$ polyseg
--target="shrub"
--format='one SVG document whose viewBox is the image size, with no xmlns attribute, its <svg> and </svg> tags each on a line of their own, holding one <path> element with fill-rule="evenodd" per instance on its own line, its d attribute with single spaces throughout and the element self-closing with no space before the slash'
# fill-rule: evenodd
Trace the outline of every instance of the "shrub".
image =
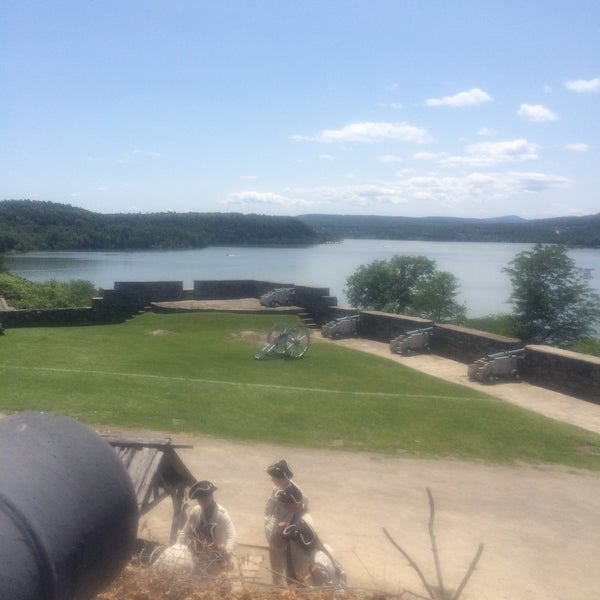
<svg viewBox="0 0 600 600">
<path fill-rule="evenodd" d="M 0 296 L 4 297 L 9 305 L 15 308 L 26 309 L 71 308 L 91 305 L 91 300 L 98 292 L 91 282 L 82 280 L 72 280 L 65 282 L 59 282 L 55 278 L 43 283 L 36 283 L 14 275 L 0 272 Z"/>
</svg>

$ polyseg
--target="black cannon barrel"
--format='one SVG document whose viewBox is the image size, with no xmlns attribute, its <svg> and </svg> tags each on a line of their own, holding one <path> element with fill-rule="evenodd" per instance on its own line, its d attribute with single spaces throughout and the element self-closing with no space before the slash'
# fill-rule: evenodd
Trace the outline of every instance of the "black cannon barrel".
<svg viewBox="0 0 600 600">
<path fill-rule="evenodd" d="M 525 355 L 526 350 L 525 348 L 521 348 L 517 349 L 511 349 L 487 355 L 486 358 L 488 360 L 492 360 L 496 358 Z"/>
<path fill-rule="evenodd" d="M 113 448 L 92 430 L 69 418 L 50 413 L 24 412 L 0 419 L 0 600 L 87 600 L 110 583 L 126 563 L 134 546 L 137 528 L 137 503 L 131 479 Z"/>
<path fill-rule="evenodd" d="M 406 336 L 420 333 L 432 332 L 433 331 L 433 327 L 424 327 L 426 328 L 421 328 L 408 331 L 404 332 Z"/>
</svg>

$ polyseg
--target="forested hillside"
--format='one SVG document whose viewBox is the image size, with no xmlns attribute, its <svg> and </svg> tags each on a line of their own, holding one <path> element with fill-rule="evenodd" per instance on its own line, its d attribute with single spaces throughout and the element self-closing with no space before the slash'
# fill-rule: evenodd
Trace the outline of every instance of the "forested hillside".
<svg viewBox="0 0 600 600">
<path fill-rule="evenodd" d="M 199 248 L 211 245 L 287 245 L 312 244 L 327 241 L 327 236 L 318 234 L 308 225 L 296 218 L 230 213 L 176 213 L 128 214 L 100 214 L 58 203 L 25 200 L 17 201 L 0 201 L 0 252 L 43 250 L 115 250 L 138 249 L 178 249 Z"/>
<path fill-rule="evenodd" d="M 527 220 L 511 217 L 496 219 L 472 219 L 433 217 L 417 218 L 382 216 L 324 215 L 317 214 L 287 217 L 230 213 L 178 213 L 172 212 L 141 214 L 102 214 L 60 203 L 25 200 L 0 200 L 0 252 L 43 250 L 83 250 L 178 249 L 199 248 L 212 245 L 304 245 L 348 238 L 487 242 L 557 243 L 578 247 L 600 247 L 600 214 L 583 217 L 565 217 L 549 219 Z"/>
<path fill-rule="evenodd" d="M 581 217 L 565 217 L 548 219 L 526 220 L 515 217 L 508 217 L 497 219 L 478 219 L 431 217 L 415 218 L 399 217 L 309 214 L 297 217 L 308 225 L 325 235 L 340 239 L 349 238 L 445 241 L 535 243 L 560 243 L 568 246 L 589 247 L 600 247 L 600 214 Z"/>
</svg>

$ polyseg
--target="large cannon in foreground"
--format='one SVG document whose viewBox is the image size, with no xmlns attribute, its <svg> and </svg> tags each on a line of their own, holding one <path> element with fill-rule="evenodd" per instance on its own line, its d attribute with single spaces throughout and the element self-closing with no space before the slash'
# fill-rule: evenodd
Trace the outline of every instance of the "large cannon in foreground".
<svg viewBox="0 0 600 600">
<path fill-rule="evenodd" d="M 137 529 L 137 502 L 129 475 L 112 447 L 93 431 L 71 419 L 49 413 L 25 412 L 0 419 L 0 598 L 8 600 L 87 600 L 105 587 L 116 577 L 129 558 L 134 547 Z"/>
</svg>

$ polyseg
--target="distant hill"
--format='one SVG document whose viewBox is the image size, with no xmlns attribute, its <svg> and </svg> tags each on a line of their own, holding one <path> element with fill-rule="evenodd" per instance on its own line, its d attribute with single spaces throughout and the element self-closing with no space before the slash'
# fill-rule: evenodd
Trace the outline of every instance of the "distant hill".
<svg viewBox="0 0 600 600">
<path fill-rule="evenodd" d="M 143 250 L 200 248 L 213 245 L 258 245 L 262 246 L 305 245 L 347 238 L 479 242 L 561 243 L 575 247 L 600 247 L 600 214 L 583 217 L 566 217 L 549 219 L 527 220 L 514 216 L 485 219 L 438 217 L 411 218 L 407 217 L 306 214 L 298 217 L 286 217 L 232 213 L 179 213 L 171 212 L 143 214 L 102 214 L 60 203 L 26 200 L 0 200 L 0 252 L 44 250 Z"/>
<path fill-rule="evenodd" d="M 44 250 L 90 250 L 177 249 L 200 248 L 212 245 L 300 245 L 320 243 L 330 239 L 325 235 L 317 233 L 311 226 L 296 218 L 232 213 L 195 213 L 101 214 L 59 203 L 25 200 L 0 200 L 0 252 Z"/>
<path fill-rule="evenodd" d="M 420 218 L 402 217 L 315 214 L 307 214 L 297 217 L 302 221 L 324 235 L 340 239 L 348 238 L 432 241 L 496 242 L 523 243 L 559 243 L 574 247 L 600 247 L 600 214 L 581 217 L 567 217 L 527 220 L 514 216 L 486 219 L 441 217 L 424 217 Z"/>
</svg>

